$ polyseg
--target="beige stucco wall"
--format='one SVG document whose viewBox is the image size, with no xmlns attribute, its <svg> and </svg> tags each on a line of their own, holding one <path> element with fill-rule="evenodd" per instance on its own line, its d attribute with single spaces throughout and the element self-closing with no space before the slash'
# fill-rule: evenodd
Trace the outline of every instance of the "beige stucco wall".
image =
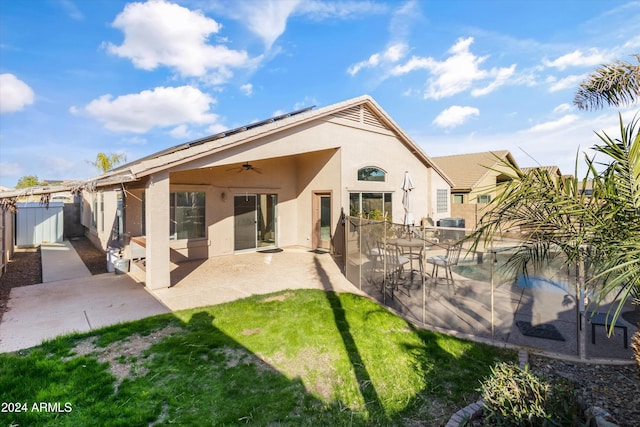
<svg viewBox="0 0 640 427">
<path fill-rule="evenodd" d="M 86 229 L 86 236 L 97 246 L 105 250 L 109 247 L 115 246 L 115 244 L 111 239 L 112 231 L 115 225 L 117 206 L 117 196 L 122 191 L 120 187 L 97 189 L 93 192 L 85 191 L 82 194 L 83 198 L 81 203 L 85 204 L 81 220 L 83 225 Z M 97 208 L 95 226 L 93 223 L 93 216 L 94 200 L 97 200 Z"/>
<path fill-rule="evenodd" d="M 490 195 L 493 201 L 497 195 L 497 182 L 503 170 L 505 174 L 514 173 L 503 165 L 495 165 L 492 170 L 488 170 L 485 176 L 479 180 L 475 187 L 469 193 L 464 195 L 464 203 L 472 204 L 477 203 L 477 197 L 481 195 Z"/>
<path fill-rule="evenodd" d="M 401 223 L 404 218 L 401 186 L 405 171 L 409 171 L 415 185 L 414 196 L 414 217 L 417 224 L 423 216 L 437 219 L 450 216 L 450 212 L 436 213 L 436 189 L 449 189 L 447 182 L 413 155 L 391 131 L 334 118 L 329 120 L 322 119 L 221 152 L 174 168 L 171 175 L 172 185 L 189 183 L 210 186 L 207 195 L 207 212 L 215 211 L 210 218 L 208 213 L 210 244 L 209 256 L 233 253 L 233 193 L 278 193 L 278 246 L 294 245 L 311 246 L 312 223 L 311 218 L 312 196 L 314 191 L 330 191 L 333 197 L 332 214 L 333 234 L 339 221 L 341 207 L 348 213 L 350 192 L 392 192 L 393 220 Z M 386 182 L 363 182 L 357 180 L 357 170 L 366 166 L 376 166 L 388 172 Z M 262 170 L 262 175 L 249 171 L 237 174 L 229 171 L 230 165 L 247 162 Z M 222 192 L 226 193 L 226 199 L 222 199 Z"/>
<path fill-rule="evenodd" d="M 437 224 L 437 221 L 443 218 L 451 217 L 450 186 L 441 176 L 432 169 L 430 169 L 431 178 L 430 179 L 431 184 L 430 189 L 431 193 L 430 194 L 431 201 L 427 217 L 431 219 L 433 225 Z M 437 212 L 437 190 L 447 190 L 449 194 L 447 209 L 442 212 Z"/>
<path fill-rule="evenodd" d="M 323 118 L 300 125 L 217 151 L 214 147 L 208 155 L 182 163 L 164 171 L 143 176 L 139 182 L 127 184 L 126 213 L 126 231 L 129 237 L 142 234 L 142 193 L 146 193 L 147 282 L 156 283 L 150 287 L 167 287 L 164 263 L 170 259 L 175 262 L 230 254 L 234 253 L 234 196 L 249 194 L 277 194 L 276 224 L 277 247 L 295 246 L 312 247 L 313 236 L 312 209 L 314 192 L 325 192 L 332 195 L 331 219 L 333 236 L 343 233 L 340 217 L 341 209 L 349 213 L 349 192 L 392 192 L 393 220 L 401 223 L 404 218 L 401 186 L 405 171 L 410 172 L 414 185 L 414 217 L 417 225 L 423 217 L 441 218 L 449 216 L 450 212 L 436 214 L 436 188 L 450 188 L 445 181 L 411 152 L 394 133 L 389 130 L 334 118 L 328 119 Z M 168 193 L 175 191 L 200 191 L 205 192 L 207 235 L 204 239 L 169 241 L 168 230 L 169 216 Z M 376 166 L 387 172 L 386 182 L 363 182 L 357 180 L 357 170 L 366 166 Z M 105 191 L 105 217 L 115 217 L 116 198 Z M 150 261 L 149 239 L 168 245 L 170 256 L 155 248 Z M 261 172 L 239 171 L 238 167 L 247 161 Z M 95 230 L 93 232 L 104 247 L 108 237 Z M 150 278 L 150 269 L 154 269 L 156 279 Z M 164 179 L 160 175 L 169 175 L 168 187 Z M 91 217 L 89 213 L 84 220 L 90 225 Z M 88 196 L 87 207 L 91 208 L 91 202 Z M 150 231 L 150 221 L 156 225 Z"/>
</svg>

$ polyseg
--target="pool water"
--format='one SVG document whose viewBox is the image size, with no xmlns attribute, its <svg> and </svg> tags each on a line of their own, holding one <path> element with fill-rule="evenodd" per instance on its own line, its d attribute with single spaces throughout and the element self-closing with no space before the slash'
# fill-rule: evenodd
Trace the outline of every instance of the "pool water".
<svg viewBox="0 0 640 427">
<path fill-rule="evenodd" d="M 569 294 L 569 287 L 568 283 L 564 282 L 555 281 L 547 278 L 532 276 L 528 276 L 520 275 L 516 283 L 516 285 L 520 287 L 558 293 L 563 294 Z"/>
</svg>

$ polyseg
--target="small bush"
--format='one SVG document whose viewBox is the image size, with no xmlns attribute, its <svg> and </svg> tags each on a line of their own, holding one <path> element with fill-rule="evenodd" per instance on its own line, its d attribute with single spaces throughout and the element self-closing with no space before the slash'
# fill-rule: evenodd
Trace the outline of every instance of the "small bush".
<svg viewBox="0 0 640 427">
<path fill-rule="evenodd" d="M 524 370 L 512 363 L 501 363 L 492 368 L 492 375 L 484 381 L 480 390 L 485 401 L 484 408 L 485 419 L 488 425 L 507 426 L 572 426 L 579 425 L 579 408 L 573 393 L 573 389 L 569 383 L 565 381 L 549 382 L 531 373 L 526 366 Z"/>
</svg>

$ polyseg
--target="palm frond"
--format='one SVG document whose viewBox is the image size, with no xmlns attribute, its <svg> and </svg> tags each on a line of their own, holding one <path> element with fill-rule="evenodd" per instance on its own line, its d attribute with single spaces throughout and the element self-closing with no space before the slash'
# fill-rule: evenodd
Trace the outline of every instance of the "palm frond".
<svg viewBox="0 0 640 427">
<path fill-rule="evenodd" d="M 616 106 L 632 103 L 640 96 L 640 55 L 634 54 L 638 64 L 629 63 L 620 61 L 608 65 L 604 65 L 589 76 L 586 80 L 582 82 L 574 98 L 574 104 L 580 109 L 587 110 L 591 109 L 593 110 L 602 108 L 606 104 Z"/>
</svg>

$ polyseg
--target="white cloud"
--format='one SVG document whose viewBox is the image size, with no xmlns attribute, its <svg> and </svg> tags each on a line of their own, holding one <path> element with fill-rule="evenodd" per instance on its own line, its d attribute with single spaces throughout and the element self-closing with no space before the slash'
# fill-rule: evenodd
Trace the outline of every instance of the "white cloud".
<svg viewBox="0 0 640 427">
<path fill-rule="evenodd" d="M 569 67 L 590 67 L 602 64 L 608 60 L 608 57 L 596 49 L 590 49 L 588 54 L 585 54 L 579 49 L 559 57 L 552 61 L 545 59 L 543 60 L 543 64 L 548 67 L 557 68 L 563 70 Z"/>
<path fill-rule="evenodd" d="M 475 82 L 491 79 L 493 80 L 483 88 L 476 89 L 471 93 L 474 97 L 488 94 L 500 86 L 507 83 L 515 71 L 515 64 L 507 68 L 493 68 L 489 70 L 484 70 L 479 66 L 488 58 L 474 55 L 469 49 L 474 40 L 472 36 L 465 39 L 461 38 L 447 51 L 451 54 L 445 61 L 438 61 L 430 57 L 412 57 L 407 63 L 394 67 L 391 71 L 391 75 L 397 76 L 421 69 L 426 69 L 431 73 L 431 77 L 427 80 L 427 88 L 423 95 L 425 99 L 439 99 L 457 94 L 471 88 Z"/>
<path fill-rule="evenodd" d="M 84 20 L 84 15 L 80 10 L 75 4 L 75 3 L 70 0 L 60 0 L 60 4 L 67 13 L 70 18 L 75 20 L 80 21 Z"/>
<path fill-rule="evenodd" d="M 421 14 L 416 0 L 409 0 L 402 4 L 396 9 L 392 13 L 389 25 L 389 41 L 385 50 L 372 54 L 368 59 L 355 63 L 348 67 L 347 72 L 353 76 L 363 69 L 368 68 L 383 67 L 387 73 L 389 68 L 405 57 L 409 49 L 406 41 L 410 34 L 411 27 Z"/>
<path fill-rule="evenodd" d="M 360 18 L 364 15 L 371 14 L 382 14 L 388 12 L 388 8 L 386 5 L 372 1 L 344 1 L 306 0 L 299 3 L 296 13 L 307 16 L 312 19 L 316 20 L 335 19 L 345 19 Z"/>
<path fill-rule="evenodd" d="M 21 174 L 23 169 L 22 168 L 20 164 L 15 162 L 0 162 L 0 176 L 15 176 Z"/>
<path fill-rule="evenodd" d="M 33 104 L 35 96 L 33 91 L 30 86 L 12 74 L 6 73 L 0 75 L 0 113 L 7 113 L 19 111 L 28 105 Z"/>
<path fill-rule="evenodd" d="M 215 123 L 207 127 L 207 132 L 212 135 L 223 132 L 229 129 L 228 127 L 223 125 L 219 123 Z"/>
<path fill-rule="evenodd" d="M 224 16 L 237 21 L 261 39 L 267 49 L 270 49 L 277 39 L 285 32 L 288 18 L 296 11 L 307 2 L 302 2 L 299 0 L 242 0 L 244 1 L 224 2 L 203 2 L 202 6 L 215 12 L 217 16 Z"/>
<path fill-rule="evenodd" d="M 240 88 L 241 92 L 245 95 L 247 96 L 251 96 L 253 93 L 253 85 L 250 83 L 246 83 L 248 84 L 241 85 Z"/>
<path fill-rule="evenodd" d="M 421 18 L 421 12 L 419 3 L 415 0 L 409 0 L 403 4 L 393 12 L 389 25 L 389 29 L 391 40 L 404 41 L 410 37 L 411 28 L 415 22 Z"/>
<path fill-rule="evenodd" d="M 403 43 L 396 43 L 391 45 L 384 51 L 373 54 L 367 59 L 359 62 L 350 66 L 347 70 L 348 73 L 353 76 L 363 69 L 366 68 L 373 68 L 385 64 L 390 64 L 395 63 L 404 57 L 408 49 L 407 45 Z"/>
<path fill-rule="evenodd" d="M 252 62 L 245 51 L 232 50 L 223 45 L 212 45 L 207 43 L 207 37 L 220 31 L 221 25 L 198 11 L 192 11 L 184 7 L 161 0 L 154 0 L 143 3 L 131 3 L 117 16 L 112 25 L 124 32 L 125 40 L 120 46 L 107 42 L 106 47 L 109 52 L 118 56 L 130 59 L 137 68 L 152 70 L 162 65 L 175 69 L 182 75 L 202 77 L 212 72 L 224 80 L 228 79 L 231 73 L 229 68 L 250 66 Z"/>
<path fill-rule="evenodd" d="M 53 172 L 59 174 L 64 174 L 74 166 L 75 162 L 69 159 L 70 158 L 62 154 L 61 156 L 49 155 L 47 159 L 47 167 Z"/>
<path fill-rule="evenodd" d="M 445 128 L 452 128 L 462 124 L 473 116 L 477 116 L 481 113 L 478 108 L 466 106 L 453 106 L 443 111 L 433 120 L 433 124 Z"/>
<path fill-rule="evenodd" d="M 84 109 L 87 113 L 104 123 L 106 128 L 113 131 L 143 133 L 155 127 L 162 127 L 177 126 L 188 123 L 199 124 L 214 124 L 217 120 L 217 116 L 209 112 L 210 105 L 216 101 L 210 96 L 191 86 L 182 86 L 180 87 L 158 87 L 153 90 L 146 90 L 136 94 L 125 95 L 114 98 L 110 95 L 104 95 L 90 102 Z"/>
<path fill-rule="evenodd" d="M 191 134 L 187 125 L 183 124 L 181 124 L 173 129 L 169 132 L 172 137 L 178 139 L 184 139 L 188 138 Z"/>
<path fill-rule="evenodd" d="M 201 7 L 215 12 L 217 16 L 223 16 L 237 21 L 261 39 L 268 51 L 277 40 L 286 30 L 287 23 L 292 16 L 304 17 L 316 21 L 320 21 L 328 19 L 359 19 L 366 15 L 387 13 L 389 8 L 383 4 L 369 0 L 361 1 L 292 0 L 244 0 L 227 2 L 220 1 L 216 2 L 200 2 Z"/>
<path fill-rule="evenodd" d="M 516 65 L 514 64 L 508 68 L 492 69 L 491 74 L 495 75 L 495 79 L 489 84 L 486 87 L 472 90 L 472 96 L 481 96 L 486 95 L 492 92 L 497 88 L 503 85 L 508 82 L 515 73 Z"/>
<path fill-rule="evenodd" d="M 142 145 L 147 144 L 147 140 L 148 139 L 137 136 L 133 136 L 125 139 L 125 142 L 135 145 Z"/>
<path fill-rule="evenodd" d="M 249 28 L 262 39 L 268 50 L 273 44 L 285 31 L 288 18 L 299 3 L 299 0 L 276 0 L 268 1 L 262 0 L 256 3 L 242 3 L 245 14 L 245 18 Z"/>
<path fill-rule="evenodd" d="M 569 89 L 575 90 L 579 85 L 587 76 L 587 74 L 582 74 L 580 75 L 571 75 L 558 80 L 552 78 L 547 81 L 551 83 L 549 88 L 549 92 L 554 92 L 562 90 Z"/>
<path fill-rule="evenodd" d="M 567 103 L 563 103 L 554 108 L 553 112 L 556 113 L 563 113 L 572 109 L 571 105 Z"/>
<path fill-rule="evenodd" d="M 549 121 L 535 125 L 532 127 L 524 131 L 529 133 L 546 132 L 557 130 L 561 129 L 574 122 L 578 120 L 579 116 L 574 114 L 570 114 L 562 117 L 560 119 Z"/>
</svg>

